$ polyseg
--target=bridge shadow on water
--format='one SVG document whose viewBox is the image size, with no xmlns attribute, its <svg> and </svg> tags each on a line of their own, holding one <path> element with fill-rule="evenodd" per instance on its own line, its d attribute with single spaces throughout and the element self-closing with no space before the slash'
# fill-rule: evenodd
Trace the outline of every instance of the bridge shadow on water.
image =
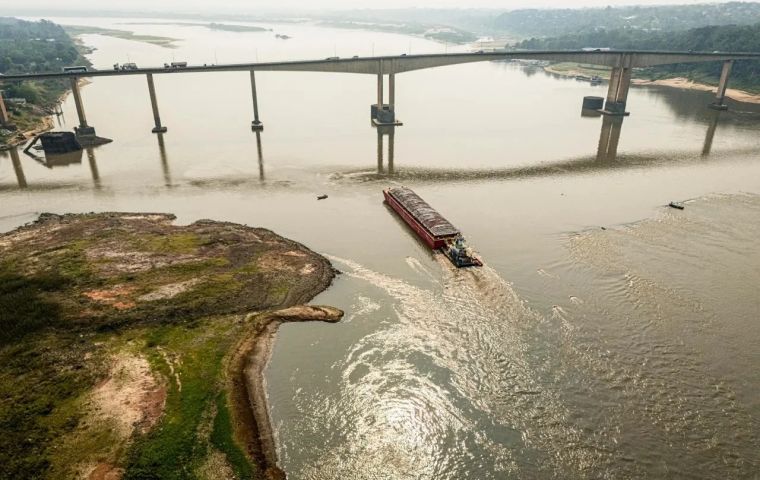
<svg viewBox="0 0 760 480">
<path fill-rule="evenodd" d="M 4 183 L 0 176 L 0 191 L 16 189 L 22 189 L 32 191 L 48 191 L 75 188 L 82 188 L 86 186 L 81 178 L 69 178 L 53 180 L 48 179 L 32 182 L 28 180 L 25 170 L 35 163 L 50 170 L 56 170 L 83 165 L 83 161 L 86 157 L 89 173 L 89 177 L 94 190 L 103 190 L 104 188 L 98 165 L 97 152 L 98 147 L 86 147 L 81 150 L 64 154 L 45 154 L 41 151 L 30 150 L 27 154 L 22 153 L 23 145 L 0 152 L 0 168 L 6 159 L 10 160 L 11 167 L 16 180 L 15 185 L 10 183 Z M 264 183 L 266 179 L 265 173 L 262 140 L 262 132 L 255 131 L 258 178 L 256 180 L 249 178 L 231 180 L 227 179 L 214 179 L 191 181 L 190 184 L 202 187 L 207 185 L 226 184 L 239 185 L 253 182 Z M 157 144 L 157 152 L 162 174 L 163 184 L 166 188 L 172 188 L 181 185 L 173 179 L 164 133 L 155 133 Z"/>
<path fill-rule="evenodd" d="M 595 155 L 575 157 L 532 165 L 501 168 L 444 168 L 404 167 L 395 165 L 395 127 L 378 128 L 377 137 L 377 168 L 373 171 L 359 169 L 337 172 L 332 175 L 333 180 L 364 181 L 386 181 L 390 179 L 401 182 L 411 181 L 439 183 L 519 179 L 584 174 L 607 170 L 622 170 L 683 165 L 694 165 L 695 156 L 683 151 L 661 151 L 654 153 L 619 154 L 618 150 L 624 123 L 624 117 L 602 116 L 599 139 Z M 701 151 L 700 159 L 705 162 L 710 157 L 716 132 L 725 112 L 710 110 L 706 114 L 707 128 Z M 756 153 L 756 148 L 722 150 L 725 153 L 738 155 Z M 387 156 L 383 153 L 387 144 Z"/>
<path fill-rule="evenodd" d="M 370 171 L 365 168 L 359 168 L 333 172 L 330 178 L 335 181 L 386 181 L 390 179 L 401 182 L 435 182 L 439 183 L 532 178 L 594 173 L 598 171 L 661 167 L 683 164 L 694 164 L 695 156 L 683 151 L 627 154 L 619 154 L 618 149 L 625 121 L 623 117 L 602 116 L 599 138 L 595 155 L 575 157 L 531 165 L 500 168 L 452 168 L 400 167 L 396 165 L 395 150 L 396 126 L 376 126 L 376 168 Z M 15 185 L 8 183 L 0 183 L 0 190 L 19 189 L 46 191 L 71 188 L 82 188 L 87 185 L 80 179 L 40 180 L 30 183 L 25 172 L 26 165 L 32 158 L 39 164 L 51 170 L 82 164 L 86 154 L 90 180 L 93 190 L 104 190 L 96 156 L 97 148 L 89 147 L 81 151 L 63 155 L 51 155 L 33 154 L 31 159 L 21 154 L 18 147 L 0 153 L 0 167 L 5 159 L 9 159 L 16 179 Z M 257 178 L 249 176 L 230 178 L 223 177 L 192 180 L 184 183 L 200 188 L 229 187 L 267 183 L 265 170 L 261 131 L 254 131 L 258 173 Z M 701 152 L 701 160 L 706 161 L 710 157 L 717 130 L 722 123 L 735 124 L 737 115 L 711 110 L 701 113 L 707 126 Z M 164 188 L 173 188 L 183 185 L 173 180 L 170 159 L 164 133 L 156 133 L 157 158 L 160 163 Z M 742 149 L 722 150 L 722 153 L 742 155 L 756 153 L 756 149 L 747 147 Z"/>
</svg>

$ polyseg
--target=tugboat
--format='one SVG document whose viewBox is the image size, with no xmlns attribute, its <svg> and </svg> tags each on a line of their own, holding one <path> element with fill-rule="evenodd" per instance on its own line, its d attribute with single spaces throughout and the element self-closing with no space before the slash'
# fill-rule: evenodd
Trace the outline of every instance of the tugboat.
<svg viewBox="0 0 760 480">
<path fill-rule="evenodd" d="M 482 261 L 476 257 L 472 250 L 466 243 L 465 239 L 460 234 L 454 241 L 447 241 L 446 246 L 441 249 L 441 250 L 454 265 L 459 268 L 475 266 L 483 266 Z"/>
<path fill-rule="evenodd" d="M 383 192 L 386 203 L 408 224 L 429 247 L 434 250 L 440 250 L 457 268 L 476 266 L 483 266 L 482 262 L 467 245 L 464 238 L 457 228 L 450 223 L 413 191 L 404 187 L 384 189 Z"/>
</svg>

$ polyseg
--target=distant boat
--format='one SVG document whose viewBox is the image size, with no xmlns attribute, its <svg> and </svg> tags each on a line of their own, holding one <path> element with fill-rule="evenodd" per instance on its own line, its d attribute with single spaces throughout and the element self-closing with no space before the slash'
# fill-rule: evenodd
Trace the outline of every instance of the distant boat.
<svg viewBox="0 0 760 480">
<path fill-rule="evenodd" d="M 669 207 L 676 209 L 683 210 L 685 209 L 685 206 L 683 204 L 676 202 L 670 202 L 669 205 Z"/>
</svg>

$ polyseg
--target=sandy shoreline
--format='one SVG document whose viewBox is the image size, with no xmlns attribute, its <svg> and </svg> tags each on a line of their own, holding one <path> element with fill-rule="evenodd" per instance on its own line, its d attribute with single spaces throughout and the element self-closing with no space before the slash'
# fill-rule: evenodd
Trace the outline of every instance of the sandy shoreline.
<svg viewBox="0 0 760 480">
<path fill-rule="evenodd" d="M 341 310 L 326 306 L 296 306 L 266 314 L 249 316 L 246 320 L 254 323 L 254 327 L 250 335 L 240 343 L 231 356 L 228 365 L 228 383 L 227 387 L 233 412 L 235 435 L 249 456 L 259 467 L 267 480 L 280 480 L 286 478 L 286 474 L 278 465 L 276 442 L 271 424 L 266 386 L 265 371 L 270 359 L 277 331 L 280 325 L 287 322 L 296 322 L 319 321 L 331 323 L 338 322 L 344 314 Z"/>
<path fill-rule="evenodd" d="M 715 92 L 718 87 L 692 81 L 683 77 L 657 80 L 633 79 L 631 84 L 639 86 L 660 86 L 690 90 L 710 92 Z M 739 89 L 728 88 L 726 92 L 726 97 L 738 102 L 745 103 L 760 104 L 760 94 L 755 94 Z M 590 73 L 579 70 L 555 70 L 551 65 L 543 68 L 548 73 L 565 77 L 574 77 L 580 75 L 588 76 Z M 603 78 L 608 79 L 609 75 L 605 76 L 599 73 L 596 74 Z"/>
</svg>

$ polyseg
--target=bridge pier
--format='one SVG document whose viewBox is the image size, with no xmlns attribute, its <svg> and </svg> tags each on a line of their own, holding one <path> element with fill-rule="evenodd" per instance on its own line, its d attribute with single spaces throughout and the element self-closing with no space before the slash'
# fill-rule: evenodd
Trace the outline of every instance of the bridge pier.
<svg viewBox="0 0 760 480">
<path fill-rule="evenodd" d="M 626 110 L 627 97 L 630 88 L 632 71 L 630 67 L 630 60 L 624 56 L 621 60 L 620 66 L 612 68 L 607 95 L 604 108 L 602 113 L 606 115 L 621 116 L 626 116 L 630 114 Z"/>
<path fill-rule="evenodd" d="M 254 114 L 254 119 L 251 124 L 251 129 L 254 131 L 261 131 L 264 127 L 262 122 L 260 121 L 259 116 L 257 94 L 255 75 L 254 70 L 250 70 L 250 75 L 252 94 L 252 99 Z"/>
<path fill-rule="evenodd" d="M 727 110 L 728 106 L 724 104 L 725 96 L 729 80 L 733 65 L 733 60 L 726 60 L 723 65 L 721 75 L 717 89 L 715 101 L 709 107 L 718 110 Z"/>
<path fill-rule="evenodd" d="M 79 88 L 78 77 L 70 77 L 71 87 L 79 122 L 79 126 L 74 128 L 75 135 L 82 146 L 93 146 L 100 145 L 111 142 L 111 139 L 100 137 L 96 135 L 95 128 L 87 124 L 87 121 Z"/>
<path fill-rule="evenodd" d="M 152 130 L 152 133 L 165 133 L 168 127 L 162 126 L 158 108 L 156 95 L 153 77 L 153 74 L 149 73 L 146 76 L 147 80 L 152 109 L 154 120 L 155 126 Z"/>
<path fill-rule="evenodd" d="M 79 126 L 74 128 L 75 134 L 78 136 L 95 136 L 95 129 L 87 124 L 86 114 L 85 113 L 79 87 L 79 77 L 71 77 L 70 82 L 72 91 L 79 122 Z"/>
<path fill-rule="evenodd" d="M 389 73 L 388 83 L 389 103 L 384 103 L 384 79 L 382 73 L 377 73 L 377 103 L 371 106 L 371 119 L 374 126 L 386 126 L 390 125 L 399 126 L 403 124 L 395 119 L 395 73 Z"/>
</svg>

